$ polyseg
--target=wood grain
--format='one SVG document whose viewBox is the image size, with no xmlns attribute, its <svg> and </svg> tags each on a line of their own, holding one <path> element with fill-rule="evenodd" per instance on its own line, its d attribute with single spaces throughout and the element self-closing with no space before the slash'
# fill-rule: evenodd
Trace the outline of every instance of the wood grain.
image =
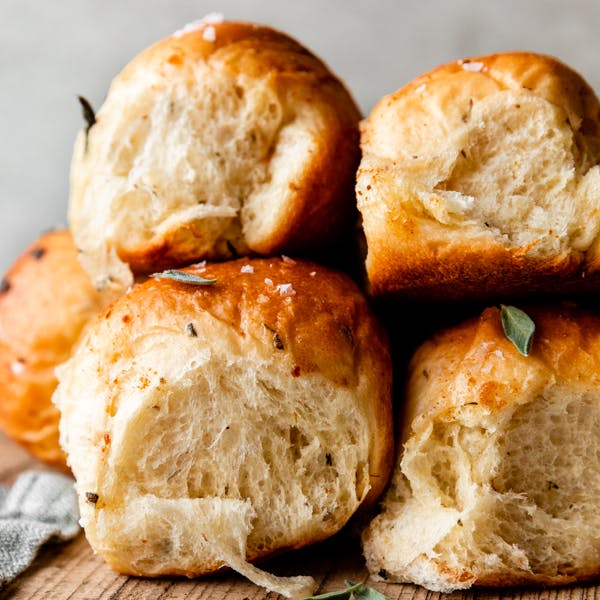
<svg viewBox="0 0 600 600">
<path fill-rule="evenodd" d="M 91 549 L 82 534 L 73 541 L 65 544 L 47 544 L 41 551 L 32 566 L 0 593 L 0 599 L 103 600 L 284 600 L 279 594 L 267 593 L 233 572 L 195 580 L 176 578 L 151 579 L 127 577 L 112 571 Z M 411 585 L 385 584 L 370 581 L 362 560 L 358 540 L 347 531 L 326 542 L 270 561 L 263 566 L 280 575 L 310 574 L 320 583 L 318 593 L 343 589 L 345 580 L 362 581 L 386 595 L 392 600 L 600 600 L 600 586 L 576 586 L 554 589 L 473 590 L 444 595 Z M 10 485 L 23 470 L 30 469 L 47 469 L 0 433 L 0 484 Z"/>
</svg>

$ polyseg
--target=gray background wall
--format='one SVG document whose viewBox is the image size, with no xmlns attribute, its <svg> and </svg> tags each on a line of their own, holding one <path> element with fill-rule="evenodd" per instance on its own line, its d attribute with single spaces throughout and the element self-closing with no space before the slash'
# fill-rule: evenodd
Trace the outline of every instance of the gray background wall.
<svg viewBox="0 0 600 600">
<path fill-rule="evenodd" d="M 345 80 L 365 113 L 369 111 L 379 97 L 400 87 L 415 76 L 437 65 L 460 57 L 514 49 L 527 49 L 554 54 L 578 69 L 600 92 L 600 0 L 447 0 L 421 0 L 414 2 L 395 0 L 53 0 L 0 0 L 0 271 L 4 271 L 22 249 L 44 229 L 65 223 L 68 191 L 68 173 L 72 143 L 81 121 L 75 94 L 85 94 L 97 108 L 103 99 L 111 79 L 134 54 L 185 24 L 215 10 L 229 18 L 259 21 L 285 30 L 316 52 Z"/>
</svg>

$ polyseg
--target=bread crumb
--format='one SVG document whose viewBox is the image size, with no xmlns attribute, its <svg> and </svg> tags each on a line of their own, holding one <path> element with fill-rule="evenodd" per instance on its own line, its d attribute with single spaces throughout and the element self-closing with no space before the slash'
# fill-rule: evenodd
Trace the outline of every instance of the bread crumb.
<svg viewBox="0 0 600 600">
<path fill-rule="evenodd" d="M 280 284 L 276 286 L 277 291 L 279 291 L 280 295 L 283 296 L 291 296 L 296 295 L 296 291 L 293 288 L 292 284 L 291 283 L 287 283 L 285 284 Z"/>
<path fill-rule="evenodd" d="M 204 30 L 202 34 L 203 39 L 210 42 L 214 42 L 216 39 L 216 32 L 214 27 L 213 26 L 209 26 L 204 29 Z"/>
<path fill-rule="evenodd" d="M 252 265 L 248 264 L 243 266 L 242 266 L 240 270 L 241 273 L 254 273 L 254 268 Z"/>
</svg>

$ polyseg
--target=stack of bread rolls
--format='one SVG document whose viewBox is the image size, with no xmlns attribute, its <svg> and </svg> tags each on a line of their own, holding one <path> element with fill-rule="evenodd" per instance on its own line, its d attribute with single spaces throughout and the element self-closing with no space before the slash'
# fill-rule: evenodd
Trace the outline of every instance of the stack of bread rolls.
<svg viewBox="0 0 600 600">
<path fill-rule="evenodd" d="M 87 126 L 76 140 L 71 172 L 70 231 L 59 238 L 70 252 L 48 251 L 39 260 L 31 249 L 7 276 L 0 312 L 11 396 L 0 414 L 7 433 L 56 463 L 64 459 L 57 445 L 57 409 L 60 410 L 60 442 L 75 477 L 82 522 L 92 547 L 120 572 L 142 576 L 183 575 L 193 578 L 229 566 L 257 583 L 294 599 L 311 595 L 316 583 L 310 577 L 278 578 L 256 568 L 251 561 L 322 540 L 339 531 L 360 507 L 364 511 L 380 496 L 392 471 L 391 360 L 385 336 L 358 287 L 347 275 L 306 259 L 335 262 L 335 255 L 344 255 L 355 229 L 354 181 L 359 159 L 359 112 L 349 92 L 319 59 L 288 36 L 261 25 L 225 22 L 213 16 L 188 26 L 138 55 L 114 81 L 102 108 L 95 114 L 86 102 Z M 16 314 L 21 323 L 62 288 L 50 312 L 41 312 L 24 335 L 9 323 Z M 37 288 L 28 295 L 21 279 L 35 279 Z"/>
<path fill-rule="evenodd" d="M 414 300 L 422 304 L 421 320 L 435 320 L 428 312 L 558 293 L 585 292 L 598 288 L 600 233 L 600 103 L 582 77 L 555 59 L 530 53 L 510 53 L 456 61 L 422 76 L 378 104 L 359 130 L 360 114 L 346 88 L 318 58 L 286 35 L 255 24 L 226 22 L 214 16 L 189 25 L 138 55 L 114 81 L 97 115 L 87 106 L 87 127 L 77 136 L 71 172 L 70 231 L 46 234 L 17 261 L 0 288 L 1 427 L 45 461 L 70 467 L 77 481 L 82 521 L 90 544 L 119 572 L 135 575 L 207 575 L 227 566 L 288 597 L 301 599 L 314 591 L 311 577 L 275 578 L 251 562 L 321 540 L 339 531 L 359 509 L 366 520 L 386 488 L 395 460 L 391 401 L 392 371 L 388 339 L 356 283 L 330 265 L 349 256 L 359 209 L 366 243 L 365 286 L 373 298 L 399 314 Z M 600 573 L 600 543 L 595 533 L 600 487 L 600 317 L 557 303 L 527 309 L 536 329 L 530 352 L 510 340 L 497 307 L 432 337 L 413 355 L 398 413 L 397 462 L 380 510 L 363 532 L 364 557 L 375 580 L 418 583 L 433 590 L 450 591 L 475 585 L 560 584 L 588 579 Z M 393 343 L 406 348 L 416 342 L 405 332 L 390 329 Z"/>
<path fill-rule="evenodd" d="M 497 304 L 464 323 L 437 334 L 419 348 L 410 362 L 401 417 L 398 462 L 381 511 L 363 533 L 363 547 L 369 570 L 377 580 L 418 583 L 432 590 L 448 592 L 476 585 L 557 585 L 594 578 L 600 573 L 600 542 L 596 529 L 600 507 L 600 316 L 559 303 L 561 294 L 597 291 L 600 239 L 600 105 L 595 94 L 579 75 L 554 58 L 528 53 L 509 53 L 456 61 L 434 70 L 380 101 L 362 127 L 362 159 L 357 178 L 357 196 L 368 247 L 366 268 L 372 293 L 379 297 L 431 302 L 428 309 L 439 313 L 481 301 Z M 524 300 L 554 304 L 525 308 L 535 327 L 531 350 L 509 341 L 510 325 L 503 322 L 499 304 Z"/>
</svg>

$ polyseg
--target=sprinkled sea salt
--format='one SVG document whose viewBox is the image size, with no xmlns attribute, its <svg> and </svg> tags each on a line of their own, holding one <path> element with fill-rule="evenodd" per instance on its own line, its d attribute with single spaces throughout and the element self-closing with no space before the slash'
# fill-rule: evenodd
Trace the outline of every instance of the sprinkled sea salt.
<svg viewBox="0 0 600 600">
<path fill-rule="evenodd" d="M 180 37 L 190 32 L 195 31 L 201 28 L 206 24 L 217 24 L 223 22 L 224 18 L 222 13 L 213 12 L 208 14 L 201 19 L 188 23 L 178 30 L 173 33 L 173 37 Z M 204 39 L 208 41 L 214 41 L 216 38 L 214 28 L 207 27 L 203 34 Z M 212 34 L 206 32 L 210 29 L 212 29 Z M 213 35 L 212 39 L 209 38 Z"/>
<path fill-rule="evenodd" d="M 204 30 L 202 34 L 203 39 L 210 42 L 214 42 L 216 39 L 216 32 L 214 27 L 213 26 L 209 26 L 204 29 Z"/>
<path fill-rule="evenodd" d="M 499 350 L 496 350 L 492 353 L 501 359 L 502 361 L 505 358 L 503 352 Z"/>
<path fill-rule="evenodd" d="M 420 84 L 415 90 L 416 93 L 422 93 L 426 88 L 426 84 Z"/>
<path fill-rule="evenodd" d="M 211 12 L 204 16 L 200 21 L 204 23 L 208 23 L 215 24 L 222 23 L 224 20 L 224 14 L 219 12 Z"/>
<path fill-rule="evenodd" d="M 265 277 L 264 282 L 267 286 L 271 287 L 273 286 L 273 282 L 270 278 L 266 278 Z"/>
<path fill-rule="evenodd" d="M 240 270 L 241 273 L 254 273 L 254 267 L 251 265 L 247 264 L 247 265 L 242 266 Z"/>
<path fill-rule="evenodd" d="M 269 302 L 269 297 L 262 294 L 260 294 L 257 299 L 258 302 L 260 303 L 264 303 Z"/>
<path fill-rule="evenodd" d="M 293 288 L 292 284 L 290 283 L 286 283 L 288 284 L 280 284 L 276 286 L 276 288 L 279 292 L 281 296 L 292 296 L 296 294 L 296 292 Z"/>
<path fill-rule="evenodd" d="M 206 269 L 206 260 L 200 262 L 195 264 L 194 266 L 198 272 L 204 272 Z"/>
<path fill-rule="evenodd" d="M 283 262 L 290 264 L 296 264 L 296 261 L 289 257 L 285 255 L 282 255 L 281 257 Z"/>
<path fill-rule="evenodd" d="M 10 369 L 13 374 L 17 375 L 21 374 L 24 370 L 25 366 L 23 362 L 19 360 L 15 361 L 13 361 L 10 365 Z"/>
<path fill-rule="evenodd" d="M 312 277 L 316 276 L 316 271 L 313 271 L 308 274 Z"/>
<path fill-rule="evenodd" d="M 484 67 L 483 63 L 479 62 L 463 62 L 461 66 L 463 70 L 474 72 L 480 72 L 483 68 Z"/>
<path fill-rule="evenodd" d="M 204 24 L 201 20 L 197 20 L 190 23 L 188 23 L 181 28 L 175 31 L 172 36 L 177 38 L 182 36 L 193 31 L 200 29 Z"/>
</svg>

